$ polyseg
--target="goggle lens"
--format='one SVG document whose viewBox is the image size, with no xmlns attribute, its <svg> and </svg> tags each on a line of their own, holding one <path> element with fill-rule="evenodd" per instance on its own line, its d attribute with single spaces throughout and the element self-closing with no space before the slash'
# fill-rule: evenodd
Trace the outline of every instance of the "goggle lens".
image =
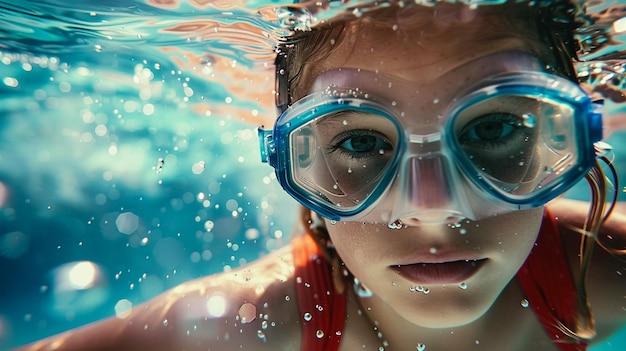
<svg viewBox="0 0 626 351">
<path fill-rule="evenodd" d="M 293 131 L 289 138 L 291 177 L 296 186 L 306 190 L 310 195 L 340 211 L 350 212 L 362 206 L 375 191 L 386 173 L 397 152 L 398 134 L 396 125 L 388 116 L 375 113 L 350 109 L 346 106 L 341 110 L 313 119 Z"/>
<path fill-rule="evenodd" d="M 579 155 L 583 150 L 578 149 L 579 142 L 575 139 L 578 133 L 575 121 L 575 110 L 571 105 L 541 96 L 519 95 L 499 95 L 473 104 L 459 111 L 454 118 L 455 141 L 464 155 L 464 164 L 470 165 L 470 171 L 496 190 L 514 198 L 522 199 L 547 187 L 580 162 Z"/>
</svg>

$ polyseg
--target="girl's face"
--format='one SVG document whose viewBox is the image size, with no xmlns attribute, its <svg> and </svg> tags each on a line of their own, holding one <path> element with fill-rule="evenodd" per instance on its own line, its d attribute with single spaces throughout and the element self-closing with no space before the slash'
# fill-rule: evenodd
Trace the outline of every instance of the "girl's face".
<svg viewBox="0 0 626 351">
<path fill-rule="evenodd" d="M 537 236 L 543 212 L 542 207 L 530 210 L 518 211 L 477 221 L 463 221 L 456 225 L 404 221 L 405 227 L 400 230 L 389 229 L 386 223 L 364 222 L 326 223 L 332 241 L 349 270 L 381 300 L 411 323 L 426 327 L 448 327 L 466 324 L 478 318 L 487 311 L 524 262 Z M 532 33 L 521 35 L 490 15 L 462 7 L 444 11 L 425 10 L 429 17 L 429 27 L 410 18 L 425 17 L 424 13 L 388 21 L 372 21 L 367 19 L 348 23 L 342 35 L 327 44 L 333 46 L 327 54 L 305 64 L 302 74 L 293 90 L 295 98 L 334 85 L 341 85 L 353 78 L 341 73 L 363 70 L 413 83 L 420 88 L 413 91 L 396 91 L 389 97 L 415 126 L 425 125 L 433 118 L 446 119 L 439 114 L 456 99 L 458 93 L 489 76 L 514 70 L 544 71 L 544 67 L 536 57 L 537 42 Z M 365 89 L 377 89 L 374 85 L 364 82 Z M 358 82 L 348 82 L 353 86 Z"/>
</svg>

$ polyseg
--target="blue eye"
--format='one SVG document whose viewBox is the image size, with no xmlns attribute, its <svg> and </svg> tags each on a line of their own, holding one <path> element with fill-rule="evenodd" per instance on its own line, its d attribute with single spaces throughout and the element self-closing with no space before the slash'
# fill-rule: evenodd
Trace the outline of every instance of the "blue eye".
<svg viewBox="0 0 626 351">
<path fill-rule="evenodd" d="M 520 128 L 525 128 L 520 122 L 520 118 L 514 115 L 506 113 L 491 113 L 479 117 L 473 120 L 466 126 L 462 130 L 459 139 L 460 143 L 465 146 L 476 147 L 482 147 L 489 148 L 506 144 L 510 139 L 516 135 Z"/>
<path fill-rule="evenodd" d="M 365 153 L 377 152 L 381 150 L 391 150 L 392 148 L 391 144 L 382 138 L 371 134 L 367 134 L 369 132 L 364 132 L 365 134 L 360 134 L 361 132 L 357 131 L 353 131 L 352 133 L 356 134 L 345 139 L 340 143 L 339 148 L 341 148 L 348 152 L 360 154 Z"/>
</svg>

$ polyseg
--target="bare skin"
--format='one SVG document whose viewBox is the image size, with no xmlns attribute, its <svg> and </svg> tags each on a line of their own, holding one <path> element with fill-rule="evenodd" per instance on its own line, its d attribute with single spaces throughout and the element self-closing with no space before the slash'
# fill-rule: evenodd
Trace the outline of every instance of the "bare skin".
<svg viewBox="0 0 626 351">
<path fill-rule="evenodd" d="M 511 213 L 474 222 L 475 228 L 463 238 L 446 225 L 415 226 L 392 232 L 384 225 L 353 223 L 327 224 L 333 242 L 345 265 L 375 293 L 372 298 L 361 298 L 349 290 L 347 317 L 340 350 L 377 350 L 387 342 L 386 351 L 415 350 L 418 344 L 426 345 L 427 350 L 467 350 L 477 347 L 486 350 L 557 350 L 532 311 L 519 305 L 524 296 L 513 276 L 522 264 L 536 237 L 543 212 L 541 208 Z M 22 350 L 294 350 L 301 349 L 301 316 L 297 306 L 292 255 L 288 246 L 250 265 L 233 271 L 188 282 L 136 308 L 125 319 L 114 318 L 36 343 Z M 441 104 L 448 104 L 464 81 L 508 70 L 505 61 L 486 62 L 480 69 L 463 70 L 464 65 L 479 58 L 506 51 L 536 52 L 534 38 L 507 32 L 508 27 L 481 26 L 476 13 L 464 12 L 451 20 L 459 25 L 432 27 L 432 33 L 409 22 L 399 28 L 369 26 L 367 20 L 347 29 L 347 34 L 330 54 L 306 65 L 295 91 L 295 97 L 305 96 L 320 73 L 339 68 L 358 68 L 379 72 L 409 81 L 436 85 Z M 489 258 L 491 263 L 464 292 L 457 287 L 434 287 L 428 296 L 408 296 L 408 283 L 386 271 L 386 267 L 412 252 L 423 252 L 433 247 L 442 250 L 473 251 Z M 589 279 L 589 293 L 598 328 L 597 342 L 606 338 L 625 324 L 624 297 L 626 290 L 625 266 L 623 261 L 598 248 L 594 254 Z M 577 274 L 577 259 L 580 236 L 571 225 L 579 227 L 586 215 L 587 203 L 556 200 L 548 206 L 559 219 L 573 274 Z M 617 242 L 626 243 L 626 216 L 618 213 L 604 225 L 601 237 L 609 235 Z M 455 69 L 461 74 L 453 79 L 441 79 Z M 254 306 L 254 314 L 241 308 Z"/>
</svg>

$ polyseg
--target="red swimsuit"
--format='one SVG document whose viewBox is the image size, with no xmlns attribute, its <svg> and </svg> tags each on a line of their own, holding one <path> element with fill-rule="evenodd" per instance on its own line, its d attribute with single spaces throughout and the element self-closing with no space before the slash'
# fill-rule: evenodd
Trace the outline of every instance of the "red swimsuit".
<svg viewBox="0 0 626 351">
<path fill-rule="evenodd" d="M 520 283 L 528 301 L 534 310 L 547 333 L 561 351 L 583 351 L 587 349 L 587 344 L 580 342 L 573 342 L 558 326 L 563 325 L 574 325 L 576 305 L 576 294 L 574 282 L 565 257 L 560 239 L 560 234 L 555 220 L 546 211 L 537 241 L 531 253 L 517 274 L 517 278 Z M 347 302 L 345 293 L 339 294 L 334 289 L 330 267 L 324 258 L 315 242 L 309 234 L 294 239 L 293 243 L 296 283 L 299 307 L 303 322 L 302 351 L 338 351 L 344 326 Z"/>
</svg>

